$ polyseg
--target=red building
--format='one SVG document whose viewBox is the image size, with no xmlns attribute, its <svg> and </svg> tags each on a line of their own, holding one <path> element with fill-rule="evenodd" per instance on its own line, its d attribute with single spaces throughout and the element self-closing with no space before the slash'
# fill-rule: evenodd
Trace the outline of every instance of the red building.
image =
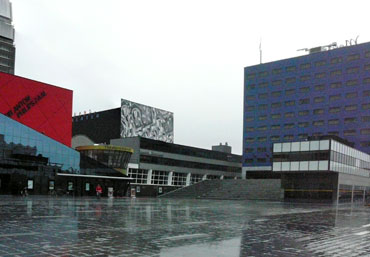
<svg viewBox="0 0 370 257">
<path fill-rule="evenodd" d="M 71 147 L 72 127 L 72 99 L 73 91 L 43 83 L 20 77 L 0 72 L 0 113 L 5 115 L 67 146 Z"/>
</svg>

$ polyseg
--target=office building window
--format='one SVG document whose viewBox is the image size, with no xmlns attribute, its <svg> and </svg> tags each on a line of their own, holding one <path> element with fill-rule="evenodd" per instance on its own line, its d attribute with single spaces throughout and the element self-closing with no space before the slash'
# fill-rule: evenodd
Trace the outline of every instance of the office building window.
<svg viewBox="0 0 370 257">
<path fill-rule="evenodd" d="M 322 136 L 322 133 L 320 132 L 316 132 L 311 135 L 315 137 Z"/>
<path fill-rule="evenodd" d="M 266 77 L 268 74 L 268 72 L 266 71 L 262 71 L 258 73 L 259 77 Z"/>
<path fill-rule="evenodd" d="M 254 111 L 255 110 L 255 106 L 246 106 L 246 111 Z"/>
<path fill-rule="evenodd" d="M 338 136 L 339 134 L 339 132 L 337 131 L 330 131 L 329 130 L 328 135 L 333 135 Z"/>
<path fill-rule="evenodd" d="M 257 162 L 260 163 L 266 163 L 266 158 L 257 158 Z"/>
<path fill-rule="evenodd" d="M 342 82 L 334 82 L 330 84 L 330 87 L 333 88 L 341 88 L 342 86 Z"/>
<path fill-rule="evenodd" d="M 271 93 L 272 97 L 280 97 L 281 95 L 281 91 L 275 91 Z"/>
<path fill-rule="evenodd" d="M 257 76 L 256 75 L 255 73 L 249 73 L 251 74 L 247 74 L 246 77 L 248 79 L 253 79 Z"/>
<path fill-rule="evenodd" d="M 295 101 L 293 100 L 289 100 L 291 101 L 285 101 L 285 106 L 294 106 L 295 105 Z"/>
<path fill-rule="evenodd" d="M 364 141 L 360 142 L 360 145 L 363 147 L 370 147 L 370 141 Z"/>
<path fill-rule="evenodd" d="M 314 89 L 317 91 L 321 91 L 325 90 L 325 85 L 321 84 L 322 85 L 315 85 Z"/>
<path fill-rule="evenodd" d="M 258 137 L 258 141 L 260 142 L 264 142 L 268 139 L 265 137 Z"/>
<path fill-rule="evenodd" d="M 346 82 L 346 86 L 354 86 L 358 85 L 358 80 L 356 79 L 352 80 L 349 80 Z"/>
<path fill-rule="evenodd" d="M 342 70 L 334 70 L 330 72 L 330 75 L 333 76 L 337 76 L 342 74 Z"/>
<path fill-rule="evenodd" d="M 271 118 L 273 119 L 277 119 L 281 118 L 281 114 L 279 113 L 277 114 L 271 114 Z"/>
<path fill-rule="evenodd" d="M 312 125 L 313 123 L 313 126 L 323 126 L 324 125 L 324 121 L 322 120 L 318 120 L 320 121 L 313 121 Z"/>
<path fill-rule="evenodd" d="M 294 136 L 292 135 L 284 135 L 284 139 L 285 141 L 289 141 L 294 139 Z"/>
<path fill-rule="evenodd" d="M 356 130 L 344 130 L 343 133 L 346 137 L 347 136 L 356 135 Z"/>
<path fill-rule="evenodd" d="M 348 117 L 350 118 L 345 118 L 344 121 L 345 124 L 349 124 L 354 123 L 358 120 L 354 117 Z"/>
<path fill-rule="evenodd" d="M 275 102 L 277 103 L 272 103 L 271 106 L 271 108 L 280 108 L 282 106 L 281 102 Z"/>
<path fill-rule="evenodd" d="M 347 56 L 347 61 L 352 61 L 360 59 L 360 54 L 352 54 Z"/>
<path fill-rule="evenodd" d="M 166 185 L 168 182 L 168 178 L 169 172 L 166 171 L 154 170 L 153 169 L 152 174 L 151 182 L 152 184 L 161 185 Z M 147 181 L 143 182 L 146 183 L 146 182 Z"/>
<path fill-rule="evenodd" d="M 259 120 L 266 120 L 267 119 L 267 115 L 261 115 L 260 117 L 259 115 Z"/>
<path fill-rule="evenodd" d="M 309 126 L 309 122 L 299 122 L 298 125 L 300 127 L 308 127 Z"/>
<path fill-rule="evenodd" d="M 320 72 L 322 73 L 317 73 L 315 74 L 315 78 L 320 79 L 318 78 L 323 78 L 327 75 L 326 74 L 325 72 Z"/>
<path fill-rule="evenodd" d="M 339 123 L 339 119 L 330 119 L 329 121 L 328 119 L 328 124 L 331 125 L 338 125 Z"/>
<path fill-rule="evenodd" d="M 282 80 L 276 80 L 272 81 L 272 86 L 280 86 L 282 84 Z"/>
<path fill-rule="evenodd" d="M 347 111 L 352 111 L 357 110 L 357 105 L 347 105 L 347 107 L 346 105 L 344 109 Z"/>
<path fill-rule="evenodd" d="M 346 71 L 349 75 L 350 74 L 358 73 L 359 69 L 359 67 L 349 67 L 351 68 L 347 68 Z"/>
<path fill-rule="evenodd" d="M 282 68 L 275 68 L 277 69 L 273 69 L 272 72 L 274 75 L 279 74 L 283 73 L 282 72 Z"/>
<path fill-rule="evenodd" d="M 245 163 L 253 163 L 253 158 L 247 158 L 249 159 L 245 159 Z"/>
<path fill-rule="evenodd" d="M 362 116 L 361 119 L 362 122 L 370 122 L 370 116 Z"/>
<path fill-rule="evenodd" d="M 295 112 L 288 112 L 284 114 L 284 117 L 289 118 L 291 118 L 295 116 L 294 113 Z"/>
<path fill-rule="evenodd" d="M 330 103 L 331 102 L 336 101 L 340 99 L 341 99 L 341 95 L 339 94 L 335 95 L 331 95 L 329 98 Z"/>
<path fill-rule="evenodd" d="M 254 127 L 246 127 L 246 132 L 253 132 L 254 131 Z"/>
<path fill-rule="evenodd" d="M 309 75 L 302 75 L 300 78 L 301 81 L 306 81 L 311 79 L 311 76 Z"/>
<path fill-rule="evenodd" d="M 370 70 L 370 64 L 366 64 L 365 66 L 364 64 L 364 70 L 366 71 Z"/>
<path fill-rule="evenodd" d="M 358 94 L 357 92 L 349 92 L 351 93 L 346 93 L 345 97 L 348 98 L 355 98 L 359 95 Z"/>
<path fill-rule="evenodd" d="M 261 82 L 263 83 L 259 83 L 258 86 L 260 88 L 264 88 L 268 87 L 268 83 L 266 82 Z"/>
<path fill-rule="evenodd" d="M 306 93 L 310 91 L 310 88 L 308 87 L 303 87 L 299 89 L 300 93 Z"/>
<path fill-rule="evenodd" d="M 249 143 L 254 142 L 255 139 L 250 137 L 251 138 L 246 138 L 246 142 Z"/>
<path fill-rule="evenodd" d="M 362 135 L 369 135 L 370 133 L 370 128 L 365 128 L 367 129 L 361 129 L 360 132 Z"/>
<path fill-rule="evenodd" d="M 259 131 L 263 131 L 267 130 L 267 126 L 259 126 L 258 129 Z"/>
<path fill-rule="evenodd" d="M 296 79 L 295 77 L 291 77 L 286 79 L 286 83 L 293 83 L 297 80 Z"/>
<path fill-rule="evenodd" d="M 299 102 L 300 105 L 309 104 L 310 103 L 310 99 L 308 98 L 304 98 L 306 99 L 300 99 Z"/>
<path fill-rule="evenodd" d="M 255 95 L 247 95 L 246 98 L 246 100 L 255 100 Z"/>
<path fill-rule="evenodd" d="M 287 68 L 286 66 L 286 71 L 289 72 L 297 71 L 296 70 L 296 66 L 288 66 Z"/>
<path fill-rule="evenodd" d="M 261 93 L 263 94 L 259 94 L 258 97 L 260 99 L 265 99 L 269 96 L 268 95 L 267 93 Z"/>
<path fill-rule="evenodd" d="M 280 136 L 276 135 L 272 136 L 270 136 L 270 140 L 273 141 L 279 141 L 280 140 Z"/>
<path fill-rule="evenodd" d="M 367 90 L 363 91 L 363 97 L 367 97 L 370 96 L 370 90 Z"/>
<path fill-rule="evenodd" d="M 255 118 L 251 116 L 248 116 L 247 118 L 246 116 L 246 120 L 247 122 L 255 120 L 253 119 Z"/>
<path fill-rule="evenodd" d="M 324 114 L 324 109 L 315 109 L 313 112 L 314 115 L 320 115 Z"/>
<path fill-rule="evenodd" d="M 325 98 L 326 97 L 320 96 L 322 97 L 315 97 L 314 100 L 315 103 L 319 103 L 324 102 Z"/>
<path fill-rule="evenodd" d="M 302 70 L 311 68 L 311 63 L 304 63 L 306 64 L 301 64 L 300 67 Z"/>
<path fill-rule="evenodd" d="M 294 128 L 294 123 L 287 123 L 289 124 L 284 124 L 284 129 L 289 129 Z"/>
<path fill-rule="evenodd" d="M 247 89 L 255 89 L 255 84 L 249 84 L 248 86 L 247 84 Z"/>
<path fill-rule="evenodd" d="M 321 60 L 316 62 L 315 61 L 315 66 L 318 67 L 325 65 L 326 65 L 326 60 Z"/>
<path fill-rule="evenodd" d="M 258 107 L 259 110 L 266 110 L 268 107 L 268 105 L 266 104 L 260 104 Z"/>
<path fill-rule="evenodd" d="M 364 78 L 363 80 L 363 84 L 370 84 L 370 78 Z"/>
<path fill-rule="evenodd" d="M 254 148 L 245 148 L 245 153 L 250 153 L 254 152 Z"/>
<path fill-rule="evenodd" d="M 301 110 L 303 111 L 299 111 L 298 114 L 300 116 L 305 116 L 309 115 L 309 110 Z"/>
<path fill-rule="evenodd" d="M 366 110 L 369 109 L 370 109 L 370 103 L 364 103 L 366 104 L 362 104 L 362 109 Z"/>
<path fill-rule="evenodd" d="M 340 112 L 341 108 L 339 107 L 330 107 L 329 109 L 329 113 L 336 113 Z"/>
<path fill-rule="evenodd" d="M 257 152 L 266 152 L 267 150 L 267 148 L 265 147 L 258 147 L 257 150 Z"/>
<path fill-rule="evenodd" d="M 301 133 L 303 134 L 298 134 L 298 138 L 300 139 L 304 139 L 308 138 L 308 134 L 306 133 Z"/>
<path fill-rule="evenodd" d="M 293 95 L 295 93 L 295 89 L 288 89 L 290 90 L 285 90 L 285 95 Z"/>
<path fill-rule="evenodd" d="M 276 130 L 280 129 L 280 125 L 271 125 L 271 130 Z"/>
<path fill-rule="evenodd" d="M 343 59 L 342 57 L 336 57 L 331 59 L 331 64 L 334 64 L 341 63 Z"/>
</svg>

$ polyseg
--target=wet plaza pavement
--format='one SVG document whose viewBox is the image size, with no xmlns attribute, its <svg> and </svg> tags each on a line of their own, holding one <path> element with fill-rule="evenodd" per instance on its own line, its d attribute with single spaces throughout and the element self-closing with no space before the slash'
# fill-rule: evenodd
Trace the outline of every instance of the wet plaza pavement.
<svg viewBox="0 0 370 257">
<path fill-rule="evenodd" d="M 30 197 L 22 198 L 0 197 L 0 256 L 173 256 L 334 256 L 370 256 L 370 208 L 358 205 L 352 208 L 348 205 L 338 207 L 325 205 L 291 204 L 273 202 L 253 201 L 182 200 L 178 199 L 99 199 Z"/>
</svg>

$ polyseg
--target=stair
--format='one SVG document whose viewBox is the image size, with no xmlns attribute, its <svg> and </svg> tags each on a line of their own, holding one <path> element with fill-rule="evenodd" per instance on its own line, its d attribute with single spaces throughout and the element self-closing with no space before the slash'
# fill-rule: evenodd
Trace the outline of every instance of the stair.
<svg viewBox="0 0 370 257">
<path fill-rule="evenodd" d="M 205 180 L 190 186 L 179 189 L 160 196 L 166 198 L 181 198 L 204 199 L 219 199 L 252 200 L 281 200 L 281 179 L 248 179 L 246 180 Z"/>
</svg>

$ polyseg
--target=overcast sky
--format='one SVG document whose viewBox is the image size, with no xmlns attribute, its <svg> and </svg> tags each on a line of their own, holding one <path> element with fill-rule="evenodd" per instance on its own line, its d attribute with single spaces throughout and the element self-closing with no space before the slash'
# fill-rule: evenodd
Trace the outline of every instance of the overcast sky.
<svg viewBox="0 0 370 257">
<path fill-rule="evenodd" d="M 174 112 L 175 130 L 175 143 L 210 149 L 212 145 L 228 142 L 233 148 L 233 153 L 241 154 L 242 149 L 243 99 L 243 67 L 259 63 L 259 44 L 262 37 L 263 63 L 304 54 L 296 49 L 325 45 L 334 42 L 344 44 L 345 40 L 359 36 L 358 43 L 370 41 L 369 1 L 296 1 L 267 1 L 167 0 L 130 1 L 122 0 L 10 0 L 13 4 L 13 22 L 16 32 L 16 75 L 74 90 L 73 109 L 75 113 L 86 111 L 99 111 L 119 107 L 121 98 Z"/>
</svg>

